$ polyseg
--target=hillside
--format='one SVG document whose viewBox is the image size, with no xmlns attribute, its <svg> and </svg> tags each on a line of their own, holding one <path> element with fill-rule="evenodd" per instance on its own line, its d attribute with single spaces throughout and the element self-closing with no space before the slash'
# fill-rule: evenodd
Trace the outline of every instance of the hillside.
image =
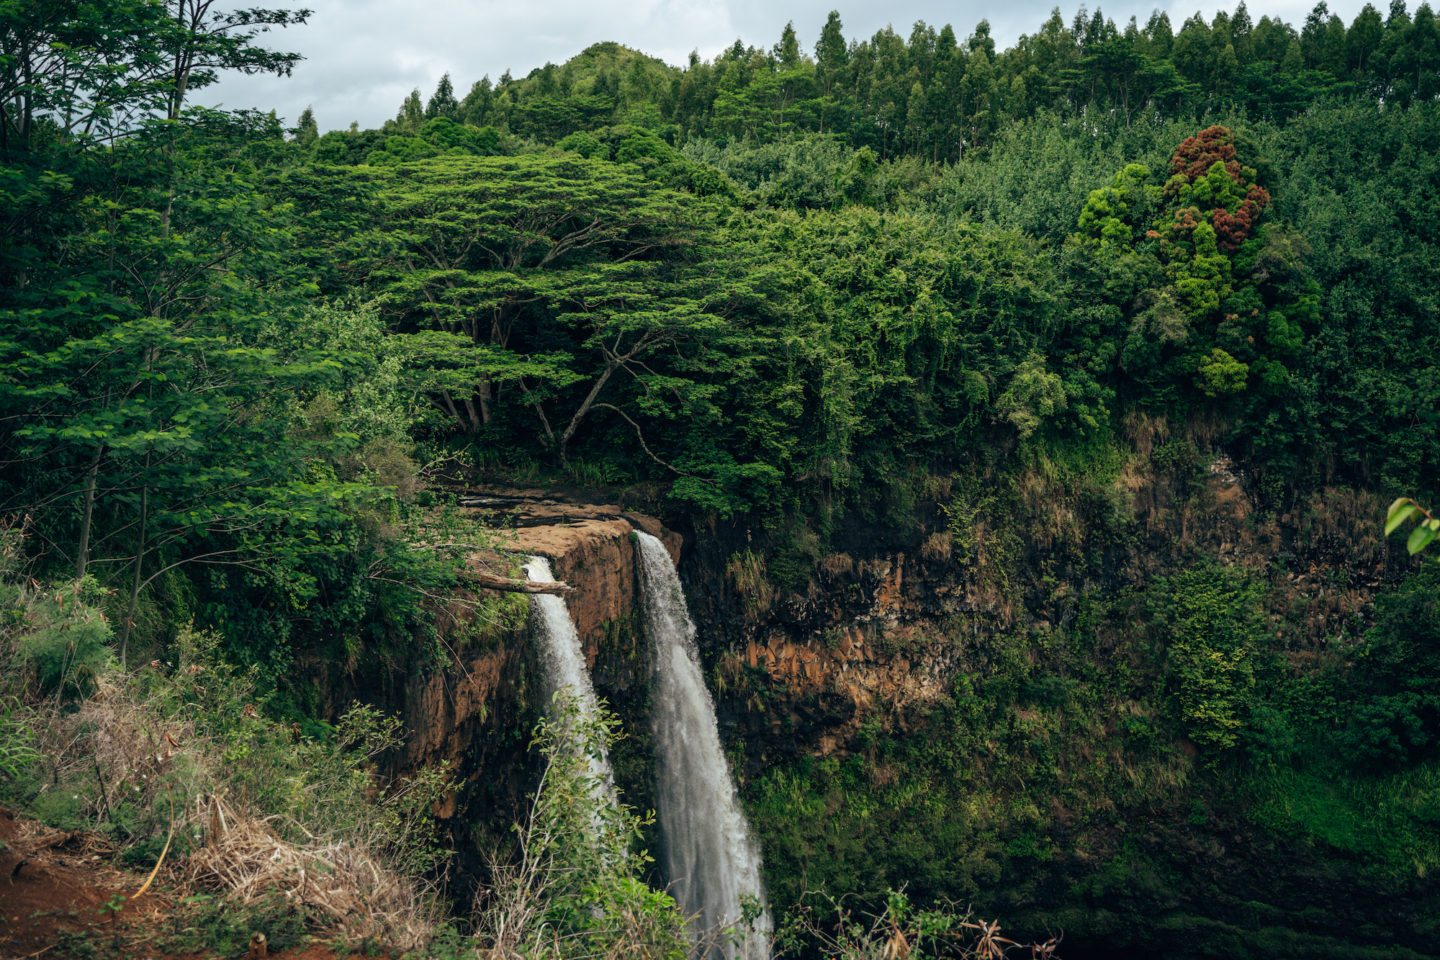
<svg viewBox="0 0 1440 960">
<path fill-rule="evenodd" d="M 177 21 L 158 1 L 0 11 L 0 18 L 0 329 L 0 792 L 7 848 L 77 895 L 77 916 L 20 921 L 48 893 L 0 880 L 7 935 L 30 954 L 242 956 L 257 929 L 279 950 L 349 949 L 436 958 L 748 957 L 1086 956 L 1411 958 L 1435 955 L 1440 807 L 1440 627 L 1431 508 L 1440 502 L 1440 31 L 1428 6 L 1364 10 L 1348 25 L 1320 6 L 1299 26 L 1246 10 L 1118 25 L 1099 14 L 1054 15 L 1004 50 L 981 24 L 849 38 L 833 13 L 807 48 L 791 26 L 769 50 L 737 45 L 677 68 L 612 41 L 526 75 L 412 94 L 382 129 L 318 134 L 313 115 L 288 132 L 266 114 L 190 109 L 186 95 L 224 70 L 286 73 L 296 58 L 259 45 L 299 12 L 242 13 L 229 25 Z"/>
</svg>

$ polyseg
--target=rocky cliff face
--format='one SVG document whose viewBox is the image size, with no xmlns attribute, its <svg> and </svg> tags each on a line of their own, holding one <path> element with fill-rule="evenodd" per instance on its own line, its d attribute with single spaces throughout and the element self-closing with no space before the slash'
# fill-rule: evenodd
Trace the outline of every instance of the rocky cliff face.
<svg viewBox="0 0 1440 960">
<path fill-rule="evenodd" d="M 768 586 L 746 542 L 697 539 L 684 567 L 726 728 L 743 753 L 775 890 L 803 890 L 823 873 L 967 899 L 1028 932 L 1072 930 L 1066 957 L 1113 956 L 1116 951 L 1175 956 L 1283 955 L 1285 937 L 1304 936 L 1317 956 L 1344 955 L 1359 928 L 1419 950 L 1430 933 L 1417 918 L 1440 906 L 1421 876 L 1378 878 L 1367 867 L 1337 866 L 1353 853 L 1316 846 L 1304 800 L 1287 798 L 1284 777 L 1254 780 L 1238 766 L 1224 774 L 1189 738 L 1172 733 L 1175 693 L 1163 639 L 1148 624 L 1158 585 L 1196 569 L 1228 570 L 1254 588 L 1256 645 L 1277 651 L 1275 671 L 1299 677 L 1344 660 L 1373 619 L 1375 597 L 1412 571 L 1415 562 L 1379 536 L 1379 498 L 1344 488 L 1324 488 L 1280 510 L 1228 459 L 1190 447 L 1178 464 L 1139 455 L 1103 477 L 1013 475 L 995 483 L 1009 495 L 937 484 L 909 527 L 857 521 L 831 541 L 842 550 L 816 559 L 807 582 L 785 591 Z M 792 828 L 799 810 L 828 823 L 814 830 Z M 906 770 L 905 765 L 954 762 L 961 772 Z M 954 740 L 963 754 L 938 753 L 924 743 Z M 1268 792 L 1263 802 L 1230 794 L 1235 789 Z M 958 841 L 916 839 L 954 829 Z"/>
<path fill-rule="evenodd" d="M 543 705 L 535 702 L 534 663 L 524 597 L 511 595 L 511 620 L 490 643 L 476 651 L 464 639 L 476 614 L 472 601 L 486 591 L 457 594 L 436 616 L 446 643 L 456 654 L 448 667 L 412 672 L 390 698 L 410 734 L 401 755 L 392 759 L 398 771 L 447 764 L 462 785 L 437 814 L 457 822 L 451 831 L 461 852 L 469 854 L 461 869 L 482 870 L 485 851 L 475 849 L 471 829 L 483 824 L 482 836 L 500 840 L 521 814 L 533 783 L 527 752 L 530 730 Z M 683 540 L 653 517 L 625 511 L 614 505 L 560 499 L 541 490 L 480 489 L 472 491 L 466 512 L 476 519 L 499 527 L 502 553 L 475 558 L 490 570 L 503 569 L 517 558 L 541 554 L 549 559 L 556 579 L 572 585 L 566 598 L 600 694 L 613 703 L 623 703 L 644 685 L 647 664 L 636 627 L 638 571 L 632 530 L 638 528 L 659 537 L 677 558 Z"/>
<path fill-rule="evenodd" d="M 1383 508 L 1376 497 L 1344 488 L 1324 488 L 1287 513 L 1261 512 L 1244 476 L 1225 457 L 1216 457 L 1189 479 L 1164 471 L 1127 469 L 1115 478 L 1114 492 L 1129 534 L 1122 540 L 1100 538 L 1065 502 L 1044 502 L 1040 524 L 1015 517 L 1020 536 L 1012 567 L 998 577 L 993 560 L 995 531 L 980 531 L 969 557 L 958 557 L 936 504 L 920 506 L 927 519 L 907 536 L 871 536 L 817 562 L 812 580 L 798 591 L 750 590 L 717 545 L 699 543 L 683 569 L 694 586 L 701 637 L 722 681 L 764 675 L 770 685 L 765 710 L 755 711 L 756 700 L 729 699 L 727 718 L 747 730 L 756 750 L 844 755 L 860 724 L 877 715 L 891 717 L 903 730 L 907 712 L 947 696 L 956 673 L 975 667 L 975 650 L 999 633 L 1069 627 L 1077 612 L 1075 600 L 1084 590 L 1134 588 L 1205 558 L 1248 570 L 1265 584 L 1268 619 L 1298 665 L 1333 636 L 1357 634 L 1370 621 L 1376 591 L 1399 580 L 1414 562 L 1382 541 L 1375 523 Z"/>
<path fill-rule="evenodd" d="M 507 553 L 547 555 L 557 578 L 575 587 L 568 599 L 599 694 L 613 705 L 630 735 L 611 756 L 626 801 L 647 808 L 653 764 L 648 745 L 649 651 L 639 633 L 635 526 L 654 534 L 678 557 L 729 746 L 753 804 L 775 803 L 769 770 L 834 770 L 838 762 L 878 797 L 892 778 L 904 777 L 905 744 L 950 735 L 958 683 L 978 691 L 995 678 L 1003 696 L 1012 697 L 998 725 L 982 732 L 962 794 L 945 801 L 971 805 L 953 862 L 928 862 L 939 892 L 960 890 L 1034 932 L 1063 925 L 1089 934 L 1072 935 L 1067 956 L 1105 955 L 1115 945 L 1164 953 L 1180 942 L 1135 928 L 1163 913 L 1182 939 L 1246 945 L 1225 932 L 1264 923 L 1289 934 L 1283 919 L 1300 890 L 1321 888 L 1304 880 L 1324 859 L 1281 847 L 1220 795 L 1185 792 L 1209 775 L 1187 739 L 1168 757 L 1131 770 L 1139 736 L 1151 734 L 1168 691 L 1146 698 L 1131 689 L 1077 713 L 1053 709 L 1045 720 L 1045 697 L 1063 697 L 1075 680 L 1061 675 L 1047 687 L 1051 640 L 1092 617 L 1095 597 L 1108 597 L 1108 615 L 1088 626 L 1091 670 L 1133 674 L 1135 637 L 1144 631 L 1142 607 L 1125 607 L 1154 583 L 1205 562 L 1244 572 L 1264 598 L 1258 622 L 1274 633 L 1283 664 L 1301 674 L 1372 620 L 1375 593 L 1401 579 L 1411 563 L 1374 529 L 1382 504 L 1363 492 L 1323 489 L 1281 511 L 1224 457 L 1191 454 L 1173 463 L 1145 452 L 1103 476 L 1007 477 L 1008 499 L 936 480 L 901 523 L 854 518 L 831 539 L 835 552 L 810 558 L 804 578 L 787 586 L 766 570 L 755 530 L 691 530 L 686 544 L 654 518 L 541 491 L 491 490 L 477 494 L 470 510 L 505 524 Z M 475 853 L 519 817 L 532 783 L 525 745 L 539 706 L 523 616 L 501 642 L 441 670 L 410 678 L 404 686 L 404 716 L 414 735 L 403 761 L 408 767 L 448 761 L 466 783 L 447 813 L 455 818 L 457 846 L 471 852 L 468 869 L 484 873 Z M 863 828 L 845 824 L 829 797 L 797 795 L 768 813 L 756 810 L 773 888 L 807 882 L 807 864 L 844 859 L 825 831 Z M 1331 877 L 1320 918 L 1303 922 L 1316 944 L 1343 944 L 1348 929 L 1410 930 L 1406 917 L 1428 909 L 1425 898 L 1397 880 L 1399 893 L 1378 907 L 1351 875 Z M 1031 741 L 1062 752 L 1043 763 L 1050 785 L 1042 792 L 996 758 Z M 880 861 L 893 832 L 910 828 L 903 808 L 853 842 Z M 1036 689 L 1003 695 L 1016 656 Z M 1022 811 L 1007 826 L 983 826 L 983 806 Z M 884 882 L 928 889 L 918 876 L 886 876 Z M 942 808 L 931 832 L 950 828 Z M 971 886 L 945 887 L 952 874 Z"/>
</svg>

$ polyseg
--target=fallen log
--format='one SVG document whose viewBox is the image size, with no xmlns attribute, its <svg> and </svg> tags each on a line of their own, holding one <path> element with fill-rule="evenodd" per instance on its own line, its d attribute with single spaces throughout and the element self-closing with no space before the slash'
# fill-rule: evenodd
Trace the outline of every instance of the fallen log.
<svg viewBox="0 0 1440 960">
<path fill-rule="evenodd" d="M 468 571 L 461 574 L 462 578 L 478 586 L 501 591 L 530 594 L 563 595 L 573 592 L 573 587 L 564 582 L 545 582 L 508 578 L 495 575 Z"/>
</svg>

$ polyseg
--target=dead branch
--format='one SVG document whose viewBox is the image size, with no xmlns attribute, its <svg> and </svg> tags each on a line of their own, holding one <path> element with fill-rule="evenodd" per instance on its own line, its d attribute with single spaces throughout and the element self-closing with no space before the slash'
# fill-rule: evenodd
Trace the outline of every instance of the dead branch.
<svg viewBox="0 0 1440 960">
<path fill-rule="evenodd" d="M 607 403 L 593 403 L 594 407 L 612 410 L 625 420 L 635 429 L 639 443 L 646 454 L 658 464 L 680 476 L 695 479 L 708 485 L 714 486 L 714 482 L 706 478 L 687 473 L 658 457 L 646 444 L 640 425 L 622 410 L 618 407 Z"/>
<path fill-rule="evenodd" d="M 573 591 L 573 587 L 564 582 L 543 582 L 502 577 L 496 575 L 462 570 L 458 575 L 463 579 L 482 587 L 507 592 L 515 592 L 527 594 L 565 595 Z"/>
</svg>

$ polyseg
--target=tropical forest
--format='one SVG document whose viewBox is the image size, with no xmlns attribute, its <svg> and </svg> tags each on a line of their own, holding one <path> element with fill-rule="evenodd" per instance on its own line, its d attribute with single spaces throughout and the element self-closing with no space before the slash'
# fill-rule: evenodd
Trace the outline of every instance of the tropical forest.
<svg viewBox="0 0 1440 960">
<path fill-rule="evenodd" d="M 894 7 L 892 28 L 850 31 L 843 10 L 676 64 L 605 36 L 524 74 L 479 61 L 401 99 L 375 128 L 323 113 L 207 107 L 206 90 L 232 76 L 291 78 L 306 66 L 285 42 L 312 12 L 201 0 L 0 0 L 0 957 L 523 960 L 931 960 L 1137 957 L 1392 960 L 1440 956 L 1440 544 L 1440 320 L 1440 23 L 1427 1 L 1335 15 L 1323 1 L 1296 23 L 1261 8 L 1116 20 L 1085 7 L 1038 17 L 1007 47 L 984 21 L 934 25 Z"/>
</svg>

